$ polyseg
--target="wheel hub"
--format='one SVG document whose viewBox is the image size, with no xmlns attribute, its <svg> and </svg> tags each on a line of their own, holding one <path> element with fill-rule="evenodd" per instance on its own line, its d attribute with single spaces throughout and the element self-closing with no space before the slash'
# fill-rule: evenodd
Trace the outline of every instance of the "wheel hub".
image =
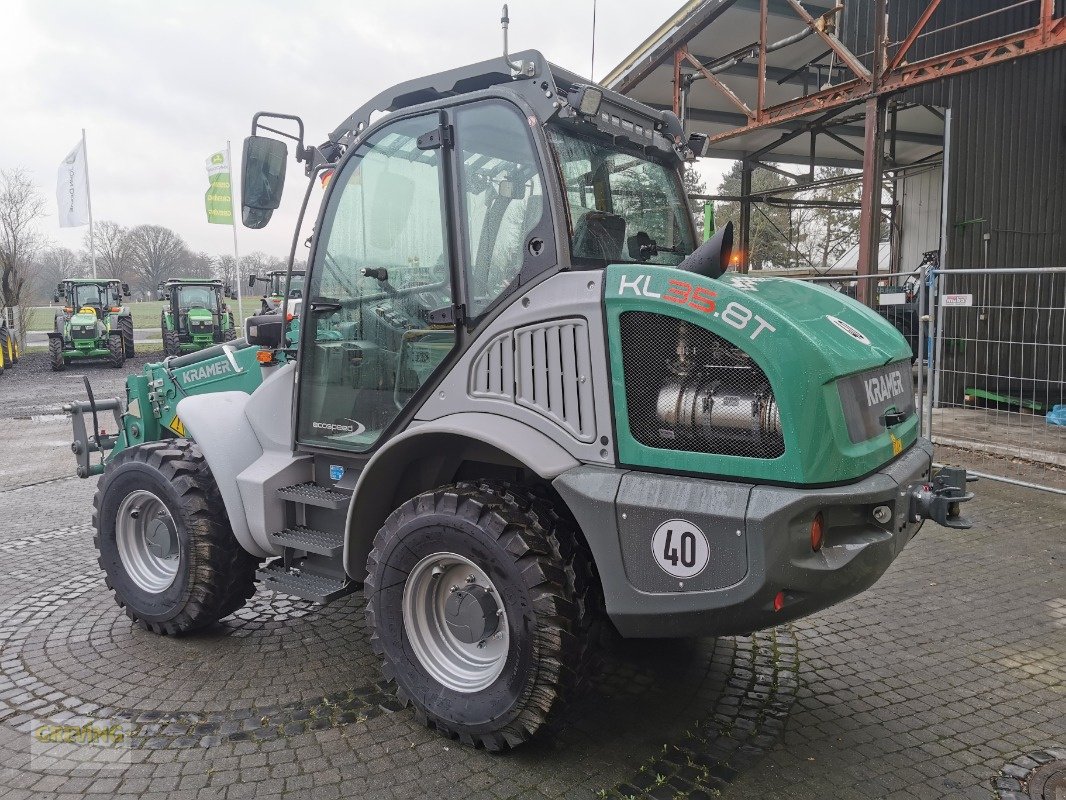
<svg viewBox="0 0 1066 800">
<path fill-rule="evenodd" d="M 149 490 L 135 490 L 128 495 L 120 502 L 115 519 L 115 538 L 119 557 L 126 572 L 134 584 L 140 589 L 149 593 L 159 593 L 167 589 L 176 579 L 180 562 L 180 547 L 176 524 L 169 510 L 160 498 Z"/>
<path fill-rule="evenodd" d="M 173 557 L 177 550 L 177 540 L 176 533 L 167 523 L 167 515 L 161 515 L 147 523 L 145 537 L 147 548 L 150 554 L 161 559 L 167 559 Z"/>
<path fill-rule="evenodd" d="M 413 654 L 429 675 L 445 687 L 461 693 L 477 692 L 491 685 L 503 672 L 509 649 L 508 619 L 499 594 L 486 573 L 470 559 L 454 553 L 437 553 L 424 557 L 410 572 L 404 586 L 402 608 L 405 633 Z"/>
<path fill-rule="evenodd" d="M 491 591 L 480 585 L 472 584 L 467 587 L 450 592 L 445 605 L 446 622 L 451 633 L 461 642 L 468 644 L 479 642 L 494 634 L 499 626 L 499 607 Z"/>
</svg>

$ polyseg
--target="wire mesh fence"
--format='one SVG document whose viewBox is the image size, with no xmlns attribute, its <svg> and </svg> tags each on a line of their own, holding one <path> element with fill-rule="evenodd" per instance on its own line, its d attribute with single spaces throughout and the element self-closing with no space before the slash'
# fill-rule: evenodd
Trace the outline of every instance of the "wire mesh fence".
<svg viewBox="0 0 1066 800">
<path fill-rule="evenodd" d="M 869 276 L 830 276 L 806 279 L 855 297 L 870 297 L 872 306 L 898 329 L 911 346 L 914 384 L 923 433 L 937 445 L 938 457 L 963 465 L 982 476 L 1066 494 L 1066 268 L 1020 269 L 939 269 L 922 267 L 910 273 L 885 273 Z"/>
</svg>

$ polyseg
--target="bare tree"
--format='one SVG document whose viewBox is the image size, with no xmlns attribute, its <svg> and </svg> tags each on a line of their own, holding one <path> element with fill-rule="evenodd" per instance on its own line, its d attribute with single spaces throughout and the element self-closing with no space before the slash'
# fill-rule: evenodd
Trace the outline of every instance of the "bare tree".
<svg viewBox="0 0 1066 800">
<path fill-rule="evenodd" d="M 44 199 L 21 168 L 8 171 L 0 171 L 0 299 L 0 304 L 19 309 L 17 336 L 20 341 L 24 341 L 27 319 L 26 308 L 32 288 L 30 276 L 35 255 L 41 244 L 41 236 L 36 227 L 37 221 L 44 216 Z"/>
<path fill-rule="evenodd" d="M 90 244 L 90 233 L 86 232 L 83 246 L 88 252 L 91 243 L 95 245 L 98 276 L 104 278 L 115 278 L 128 283 L 130 276 L 130 258 L 128 236 L 128 229 L 114 221 L 104 220 L 94 223 L 92 234 L 92 241 Z"/>
<path fill-rule="evenodd" d="M 53 246 L 42 249 L 35 260 L 32 298 L 34 302 L 45 304 L 51 302 L 58 283 L 66 279 L 79 275 L 83 269 L 82 253 L 77 253 L 65 247 Z"/>
<path fill-rule="evenodd" d="M 129 230 L 126 237 L 127 241 L 130 271 L 135 283 L 144 294 L 152 296 L 159 283 L 177 275 L 188 262 L 189 250 L 183 238 L 171 229 L 156 225 L 139 225 Z"/>
</svg>

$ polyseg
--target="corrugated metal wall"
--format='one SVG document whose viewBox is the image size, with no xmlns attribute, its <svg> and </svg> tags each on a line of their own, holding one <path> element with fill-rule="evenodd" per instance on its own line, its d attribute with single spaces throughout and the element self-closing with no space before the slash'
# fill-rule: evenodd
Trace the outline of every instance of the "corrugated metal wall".
<svg viewBox="0 0 1066 800">
<path fill-rule="evenodd" d="M 1059 50 L 970 73 L 904 94 L 903 100 L 953 109 L 947 162 L 947 238 L 944 249 L 945 268 L 1016 267 L 1030 269 L 1066 265 L 1066 51 Z M 1063 318 L 1066 276 L 1032 275 L 955 276 L 948 287 L 949 292 L 974 294 L 974 307 L 952 309 L 946 317 L 942 399 L 959 404 L 967 387 L 978 387 L 1053 403 L 1066 397 L 1066 322 Z M 988 40 L 1037 25 L 1040 5 L 1036 0 L 1017 6 L 1015 0 L 957 0 L 942 3 L 927 26 L 930 30 L 953 26 L 917 40 L 909 56 L 910 61 Z M 839 36 L 870 65 L 873 0 L 847 0 Z M 929 0 L 890 0 L 889 41 L 902 41 Z M 911 237 L 912 242 L 928 234 L 931 226 L 927 219 Z M 1009 9 L 960 26 L 953 23 L 1005 8 Z M 1056 0 L 1056 15 L 1063 15 L 1066 0 Z"/>
<path fill-rule="evenodd" d="M 899 267 L 901 271 L 909 271 L 921 264 L 923 253 L 940 248 L 943 169 L 940 165 L 909 175 L 899 182 L 897 193 L 900 209 Z"/>
</svg>

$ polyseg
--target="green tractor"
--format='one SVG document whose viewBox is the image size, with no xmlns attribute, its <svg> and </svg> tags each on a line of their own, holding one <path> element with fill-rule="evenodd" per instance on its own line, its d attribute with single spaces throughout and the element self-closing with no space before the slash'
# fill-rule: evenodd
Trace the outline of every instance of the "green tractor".
<svg viewBox="0 0 1066 800">
<path fill-rule="evenodd" d="M 126 359 L 135 356 L 133 324 L 130 310 L 121 304 L 123 298 L 130 295 L 129 286 L 115 279 L 67 279 L 58 284 L 52 301 L 65 304 L 55 315 L 54 330 L 48 333 L 51 366 L 54 371 L 63 371 L 72 360 L 106 358 L 111 366 L 121 368 Z"/>
<path fill-rule="evenodd" d="M 204 629 L 242 606 L 257 587 L 324 603 L 363 590 L 370 640 L 400 700 L 427 724 L 464 743 L 501 751 L 545 730 L 580 693 L 603 624 L 630 638 L 740 635 L 816 613 L 870 587 L 929 519 L 961 529 L 960 505 L 968 499 L 966 470 L 932 470 L 932 444 L 919 436 L 907 341 L 884 318 L 852 299 L 808 282 L 729 273 L 730 225 L 699 246 L 682 179 L 684 164 L 704 151 L 706 137 L 688 136 L 676 115 L 610 92 L 527 51 L 400 84 L 355 110 L 320 146 L 304 145 L 302 121 L 292 137 L 312 188 L 325 170 L 333 171 L 311 246 L 298 345 L 287 347 L 284 314 L 252 316 L 243 339 L 150 365 L 127 381 L 125 397 L 71 404 L 79 476 L 99 475 L 93 518 L 100 564 L 120 608 L 151 633 L 177 635 Z M 243 148 L 243 222 L 262 229 L 281 202 L 288 147 L 264 134 L 289 117 L 259 113 Z M 100 434 L 99 411 L 115 417 Z"/>
<path fill-rule="evenodd" d="M 267 283 L 267 290 L 261 298 L 261 306 L 260 313 L 265 314 L 276 312 L 281 309 L 283 300 L 288 300 L 285 304 L 285 313 L 298 317 L 303 295 L 305 270 L 292 270 L 290 280 L 288 271 L 271 271 L 264 276 L 250 275 L 248 279 L 249 288 L 255 289 L 257 283 Z"/>
<path fill-rule="evenodd" d="M 171 279 L 159 285 L 159 291 L 166 304 L 161 314 L 161 328 L 165 355 L 172 356 L 204 349 L 218 343 L 232 341 L 237 338 L 234 316 L 224 300 L 228 294 L 221 280 L 192 279 Z"/>
<path fill-rule="evenodd" d="M 18 362 L 20 353 L 16 338 L 8 323 L 6 310 L 0 305 L 0 376 L 6 370 L 11 368 Z"/>
</svg>

